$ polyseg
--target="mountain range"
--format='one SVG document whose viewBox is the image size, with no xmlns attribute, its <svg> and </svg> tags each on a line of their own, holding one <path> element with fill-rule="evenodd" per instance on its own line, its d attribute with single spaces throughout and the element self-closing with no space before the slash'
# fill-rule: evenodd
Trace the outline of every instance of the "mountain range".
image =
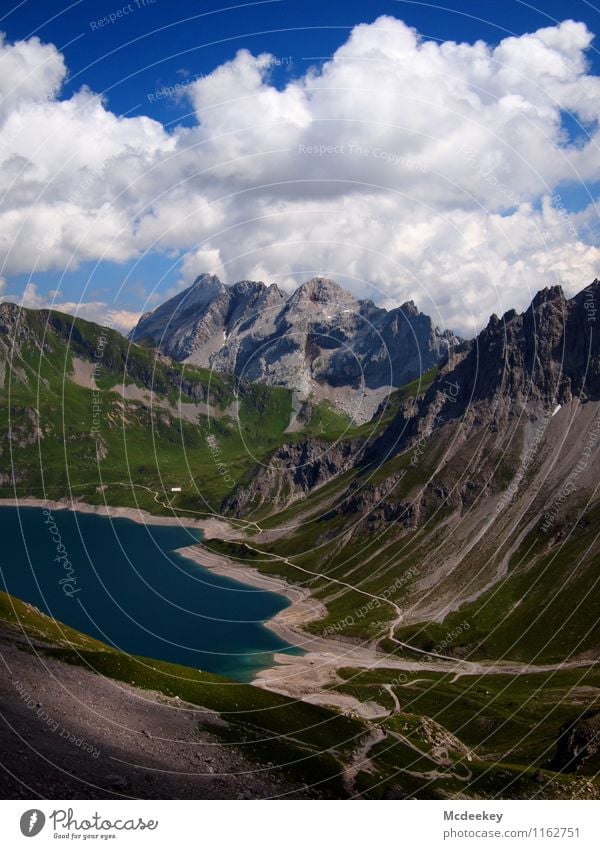
<svg viewBox="0 0 600 849">
<path fill-rule="evenodd" d="M 410 304 L 388 312 L 354 299 L 330 281 L 317 277 L 288 297 L 275 288 L 248 282 L 225 287 L 216 278 L 203 276 L 191 288 L 142 318 L 129 340 L 103 327 L 54 312 L 0 305 L 0 429 L 2 433 L 0 495 L 80 499 L 93 504 L 134 505 L 165 516 L 216 516 L 230 523 L 229 539 L 205 538 L 204 551 L 299 585 L 307 606 L 300 621 L 293 605 L 289 619 L 308 653 L 270 672 L 265 686 L 292 699 L 313 700 L 333 713 L 346 698 L 379 712 L 379 723 L 364 722 L 370 766 L 355 774 L 352 791 L 379 798 L 384 794 L 470 798 L 599 795 L 597 730 L 600 713 L 599 635 L 600 403 L 599 280 L 569 299 L 557 285 L 538 292 L 525 312 L 493 316 L 476 338 L 466 341 L 440 332 Z M 363 392 L 372 392 L 374 416 L 354 416 L 349 408 Z M 362 327 L 370 315 L 382 338 Z"/>
<path fill-rule="evenodd" d="M 462 618 L 472 625 L 458 640 L 471 657 L 503 654 L 514 659 L 558 661 L 600 651 L 600 606 L 594 589 L 600 564 L 595 528 L 600 511 L 597 483 L 600 478 L 600 348 L 596 319 L 600 296 L 599 280 L 568 300 L 559 286 L 540 291 L 523 315 L 511 310 L 501 318 L 494 316 L 474 340 L 459 344 L 431 378 L 398 398 L 385 416 L 329 445 L 313 437 L 280 446 L 267 465 L 255 466 L 246 482 L 228 496 L 222 508 L 234 515 L 266 520 L 269 534 L 261 548 L 276 556 L 294 552 L 293 563 L 324 574 L 316 581 L 330 614 L 319 626 L 342 621 L 353 604 L 360 606 L 360 596 L 328 584 L 329 578 L 353 575 L 363 593 L 380 594 L 392 578 L 417 566 L 418 575 L 403 585 L 401 596 L 402 617 L 393 625 L 393 610 L 389 604 L 382 616 L 393 626 L 383 643 L 392 650 L 395 638 L 424 648 Z M 376 609 L 339 633 L 381 635 L 382 610 Z M 571 631 L 561 626 L 572 619 L 572 597 L 581 600 Z M 284 498 L 289 509 L 280 511 Z"/>
<path fill-rule="evenodd" d="M 289 296 L 276 286 L 247 280 L 226 287 L 215 275 L 201 274 L 190 287 L 141 317 L 129 337 L 134 341 L 150 345 L 177 360 L 202 366 L 252 382 L 294 389 L 299 402 L 328 400 L 358 423 L 368 421 L 391 388 L 401 387 L 440 362 L 459 340 L 449 331 L 440 331 L 428 316 L 420 313 L 412 301 L 389 311 L 379 307 L 369 300 L 358 300 L 332 280 L 318 276 L 301 285 Z"/>
</svg>

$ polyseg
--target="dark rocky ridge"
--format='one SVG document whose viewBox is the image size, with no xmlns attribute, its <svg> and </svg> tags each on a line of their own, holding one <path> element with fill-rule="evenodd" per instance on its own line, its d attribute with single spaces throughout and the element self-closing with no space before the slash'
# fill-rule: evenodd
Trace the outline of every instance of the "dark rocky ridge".
<svg viewBox="0 0 600 849">
<path fill-rule="evenodd" d="M 528 309 L 521 315 L 512 310 L 500 318 L 493 314 L 486 327 L 474 340 L 457 346 L 422 399 L 408 411 L 405 406 L 369 452 L 373 460 L 404 449 L 407 445 L 450 422 L 462 420 L 467 434 L 485 427 L 495 432 L 503 428 L 511 417 L 520 416 L 525 409 L 529 415 L 540 415 L 577 398 L 583 401 L 600 399 L 600 345 L 598 331 L 600 300 L 600 281 L 596 280 L 570 300 L 566 299 L 560 285 L 545 289 L 537 293 Z"/>
<path fill-rule="evenodd" d="M 469 629 L 452 647 L 473 660 L 495 657 L 530 663 L 585 663 L 599 658 L 597 579 L 600 565 L 597 532 L 600 509 L 600 346 L 598 336 L 600 281 L 596 281 L 569 300 L 557 286 L 541 291 L 521 315 L 512 310 L 500 318 L 493 316 L 475 341 L 458 345 L 426 391 L 404 402 L 373 440 L 366 434 L 350 462 L 340 463 L 338 477 L 307 490 L 304 503 L 282 512 L 281 504 L 269 511 L 268 478 L 262 472 L 263 515 L 270 515 L 263 546 L 322 576 L 323 598 L 330 614 L 323 631 L 344 619 L 349 600 L 328 582 L 331 571 L 376 596 L 399 576 L 412 576 L 402 591 L 402 619 L 394 623 L 390 609 L 374 611 L 370 634 L 384 635 L 383 648 L 392 649 L 387 624 L 394 626 L 396 640 L 428 650 L 464 621 Z M 559 749 L 561 770 L 593 772 L 598 759 L 597 718 L 566 730 Z M 356 623 L 340 627 L 341 635 L 356 636 Z M 280 470 L 277 491 L 285 493 L 286 471 Z M 312 482 L 310 469 L 303 469 L 303 481 Z"/>
<path fill-rule="evenodd" d="M 334 446 L 318 439 L 306 439 L 298 443 L 289 443 L 282 446 L 271 456 L 267 465 L 258 465 L 253 473 L 221 506 L 224 513 L 237 516 L 251 515 L 253 511 L 269 508 L 272 510 L 302 499 L 311 491 L 328 482 L 346 469 L 351 468 L 360 449 L 360 443 L 356 441 L 339 442 Z"/>
</svg>

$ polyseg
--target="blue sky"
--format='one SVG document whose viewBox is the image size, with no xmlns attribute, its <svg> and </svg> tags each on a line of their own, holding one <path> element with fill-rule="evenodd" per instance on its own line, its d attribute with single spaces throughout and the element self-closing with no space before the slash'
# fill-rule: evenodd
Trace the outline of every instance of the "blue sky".
<svg viewBox="0 0 600 849">
<path fill-rule="evenodd" d="M 222 7 L 215 2 L 193 6 L 180 0 L 145 0 L 66 3 L 40 0 L 20 4 L 0 18 L 0 26 L 9 43 L 37 38 L 55 47 L 69 69 L 55 101 L 70 101 L 83 86 L 104 97 L 104 107 L 112 116 L 132 118 L 147 116 L 159 122 L 167 136 L 186 126 L 194 134 L 203 120 L 202 104 L 213 99 L 207 84 L 192 97 L 176 97 L 173 93 L 208 75 L 243 49 L 254 57 L 267 52 L 275 58 L 264 78 L 264 86 L 281 93 L 293 79 L 304 80 L 309 69 L 321 66 L 348 40 L 357 24 L 371 24 L 383 15 L 400 20 L 424 39 L 439 42 L 485 42 L 490 49 L 508 37 L 550 28 L 567 18 L 583 22 L 592 33 L 600 32 L 600 15 L 588 2 L 544 2 L 543 11 L 523 2 L 457 2 L 451 7 L 414 2 L 296 2 L 280 0 Z M 245 262 L 229 258 L 223 235 L 214 240 L 206 230 L 156 249 L 145 244 L 122 251 L 124 258 L 80 255 L 68 262 L 5 265 L 4 292 L 17 297 L 29 283 L 36 286 L 31 305 L 43 305 L 51 296 L 58 303 L 118 303 L 120 309 L 134 313 L 153 304 L 194 277 L 194 255 L 197 251 L 196 271 L 215 270 L 201 265 L 226 263 L 223 276 L 281 272 L 283 285 L 291 286 L 311 271 L 329 271 L 343 277 L 348 267 L 348 286 L 385 304 L 413 296 L 425 309 L 432 300 L 443 322 L 455 321 L 461 301 L 474 310 L 471 293 L 477 290 L 477 273 L 485 277 L 489 256 L 477 272 L 472 266 L 472 253 L 453 256 L 453 246 L 441 235 L 428 246 L 418 243 L 423 270 L 433 256 L 445 256 L 448 284 L 445 290 L 431 291 L 436 268 L 415 283 L 415 269 L 409 268 L 401 252 L 375 266 L 373 258 L 363 263 L 347 252 L 319 254 L 314 267 L 295 250 L 280 255 L 266 243 L 266 234 L 250 232 L 247 211 L 243 228 L 229 238 L 265 245 L 262 259 Z M 590 203 L 597 195 L 600 178 L 579 156 L 577 180 L 555 165 L 543 176 L 544 188 L 526 187 L 521 198 L 532 206 L 531 221 L 545 205 L 544 199 L 560 192 L 561 200 L 555 202 L 563 228 L 568 213 L 572 240 L 584 232 L 586 248 L 594 249 L 594 222 L 590 220 Z M 469 154 L 466 173 L 497 193 L 509 179 L 510 164 L 499 163 L 497 173 L 488 170 L 496 152 L 482 149 L 481 155 Z M 563 146 L 583 147 L 595 133 L 597 120 L 564 108 L 561 118 Z M 466 203 L 435 193 L 417 202 L 437 217 L 443 209 L 448 228 L 463 229 Z M 368 225 L 399 232 L 406 221 L 404 208 L 383 214 L 388 198 L 372 207 L 380 212 L 361 213 Z M 248 174 L 234 175 L 200 197 L 197 187 L 193 198 L 212 204 L 227 192 L 228 179 L 236 191 L 255 191 Z M 486 214 L 513 220 L 515 208 L 483 194 L 475 200 Z M 292 197 L 270 193 L 270 205 L 288 213 L 288 204 L 319 201 L 315 192 Z M 593 271 L 597 255 L 587 252 L 586 262 L 566 272 L 567 285 Z M 464 265 L 467 282 L 461 295 L 451 291 L 452 281 L 447 265 Z M 594 42 L 585 52 L 586 76 L 598 74 L 600 64 Z M 474 327 L 498 298 L 498 281 L 494 281 L 494 292 L 474 314 Z M 577 96 L 595 102 L 596 94 L 577 71 L 583 94 Z M 341 178 L 356 182 L 354 156 Z M 313 240 L 314 232 L 295 225 L 297 239 Z M 510 81 L 500 93 L 494 82 L 493 97 L 513 96 Z M 548 274 L 565 265 L 563 255 L 548 263 Z M 331 175 L 319 160 L 315 173 L 321 181 Z M 540 259 L 530 287 L 547 271 Z M 413 176 L 399 188 L 405 194 L 414 193 Z M 520 180 L 503 195 L 521 195 Z M 391 153 L 402 148 L 402 138 L 393 145 L 384 132 Z M 543 234 L 551 231 L 553 219 L 536 227 Z M 330 246 L 343 238 L 328 231 L 326 237 Z M 535 169 L 528 146 L 520 158 L 529 157 L 530 172 Z M 253 143 L 243 155 L 263 154 Z M 281 168 L 273 168 L 273 181 L 281 180 Z M 520 290 L 513 273 L 509 291 Z M 513 265 L 531 262 L 519 254 Z M 407 239 L 418 239 L 417 235 L 407 226 Z M 572 56 L 566 39 L 560 49 Z M 208 138 L 198 136 L 200 144 L 209 144 Z M 281 241 L 281 230 L 270 237 Z M 60 296 L 47 295 L 60 288 Z M 352 196 L 347 188 L 344 203 Z M 113 23 L 102 20 L 117 16 Z"/>
<path fill-rule="evenodd" d="M 492 45 L 509 35 L 530 32 L 568 18 L 585 22 L 593 33 L 600 32 L 600 11 L 584 0 L 569 2 L 547 0 L 538 6 L 516 0 L 459 2 L 449 5 L 414 2 L 356 2 L 323 2 L 319 0 L 266 0 L 249 4 L 191 3 L 179 0 L 142 0 L 114 24 L 92 30 L 92 26 L 100 19 L 127 6 L 119 0 L 82 0 L 73 4 L 54 0 L 27 0 L 2 16 L 0 26 L 12 41 L 34 35 L 57 45 L 67 60 L 72 82 L 65 89 L 65 94 L 85 83 L 95 91 L 105 93 L 114 112 L 150 115 L 164 122 L 185 120 L 186 110 L 173 103 L 151 103 L 147 95 L 164 86 L 172 86 L 182 81 L 182 69 L 194 74 L 206 74 L 231 57 L 243 46 L 255 54 L 266 51 L 281 57 L 294 57 L 290 73 L 299 75 L 315 62 L 330 56 L 357 23 L 374 21 L 379 15 L 389 14 L 416 28 L 424 38 L 473 42 L 481 38 Z M 589 56 L 597 74 L 600 63 L 596 49 Z M 280 82 L 289 76 L 285 67 Z"/>
</svg>

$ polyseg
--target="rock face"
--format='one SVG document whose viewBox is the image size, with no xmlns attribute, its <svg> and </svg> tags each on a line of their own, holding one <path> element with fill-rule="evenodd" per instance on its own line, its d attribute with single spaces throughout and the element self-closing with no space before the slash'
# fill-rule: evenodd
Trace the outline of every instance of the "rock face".
<svg viewBox="0 0 600 849">
<path fill-rule="evenodd" d="M 553 767 L 564 772 L 577 772 L 586 768 L 591 772 L 595 771 L 590 768 L 590 761 L 594 761 L 594 765 L 597 769 L 600 752 L 600 714 L 596 714 L 565 725 L 562 729 L 557 744 Z"/>
<path fill-rule="evenodd" d="M 338 443 L 332 447 L 329 443 L 316 439 L 282 445 L 272 456 L 267 464 L 258 465 L 248 480 L 223 502 L 222 509 L 224 513 L 240 516 L 251 515 L 254 511 L 267 509 L 274 510 L 303 499 L 314 489 L 326 483 L 351 466 L 356 459 L 361 445 L 352 441 Z"/>
<path fill-rule="evenodd" d="M 507 604 L 498 632 L 522 634 L 544 606 L 548 587 L 541 591 L 532 576 L 532 589 L 523 595 L 524 580 L 513 564 L 543 578 L 548 557 L 564 571 L 553 573 L 554 587 L 570 586 L 563 599 L 557 592 L 556 610 L 573 597 L 587 598 L 583 608 L 597 622 L 597 598 L 582 586 L 597 578 L 598 552 L 590 531 L 600 506 L 596 489 L 600 470 L 600 340 L 598 330 L 600 283 L 598 279 L 573 298 L 567 300 L 559 286 L 540 291 L 522 314 L 511 311 L 501 318 L 494 316 L 477 338 L 456 348 L 424 394 L 401 406 L 387 426 L 359 453 L 357 470 L 345 491 L 336 491 L 326 511 L 323 498 L 319 503 L 321 523 L 344 516 L 347 526 L 357 523 L 357 539 L 389 539 L 407 540 L 393 561 L 398 570 L 420 563 L 421 577 L 411 590 L 410 615 L 413 622 L 438 621 L 469 604 L 502 579 L 522 601 L 514 609 Z M 561 640 L 548 635 L 561 634 L 560 617 L 520 644 L 521 658 L 543 649 L 551 659 L 561 656 Z M 591 631 L 588 645 L 598 650 Z M 574 749 L 579 745 L 576 734 L 572 741 Z"/>
<path fill-rule="evenodd" d="M 390 311 L 377 307 L 369 300 L 357 300 L 332 280 L 318 277 L 303 284 L 289 297 L 275 286 L 246 280 L 227 287 L 214 276 L 200 275 L 192 286 L 141 318 L 130 337 L 135 341 L 149 343 L 172 357 L 234 375 L 247 381 L 284 386 L 296 390 L 301 398 L 329 399 L 356 420 L 367 420 L 391 387 L 399 387 L 414 379 L 447 356 L 449 346 L 458 341 L 450 332 L 439 332 L 429 317 L 419 312 L 412 301 Z"/>
<path fill-rule="evenodd" d="M 419 403 L 408 412 L 404 407 L 371 451 L 372 458 L 401 450 L 417 438 L 425 437 L 448 422 L 461 420 L 471 433 L 484 427 L 495 433 L 505 427 L 510 419 L 524 414 L 538 416 L 552 411 L 576 398 L 584 401 L 600 399 L 600 338 L 598 331 L 600 316 L 600 281 L 596 280 L 570 300 L 566 299 L 560 285 L 539 291 L 528 308 L 522 315 L 511 309 L 502 318 L 492 315 L 487 326 L 473 341 L 460 344 L 454 349 L 450 358 L 440 369 L 434 381 Z"/>
<path fill-rule="evenodd" d="M 354 441 L 348 456 L 339 449 L 349 445 L 342 440 L 325 452 L 317 440 L 308 440 L 298 447 L 285 446 L 272 457 L 268 466 L 258 466 L 251 481 L 225 501 L 223 511 L 242 517 L 246 510 L 271 507 L 272 512 L 306 495 L 350 467 L 374 469 L 409 449 L 412 454 L 402 474 L 391 473 L 374 485 L 361 477 L 349 485 L 342 501 L 323 515 L 361 518 L 369 532 L 394 524 L 407 530 L 418 528 L 440 508 L 460 515 L 501 492 L 504 484 L 499 468 L 505 476 L 519 472 L 518 453 L 538 444 L 558 409 L 573 402 L 600 401 L 600 348 L 596 321 L 600 304 L 600 281 L 596 281 L 573 298 L 568 301 L 559 286 L 540 291 L 524 313 L 508 312 L 501 319 L 494 315 L 476 339 L 455 345 L 428 390 L 401 403 L 389 424 L 372 440 Z M 447 442 L 445 459 L 430 482 L 425 478 L 418 492 L 405 499 L 406 483 L 418 468 L 428 464 L 432 438 L 434 446 Z M 472 456 L 468 440 L 484 438 L 486 448 Z M 309 286 L 294 294 L 290 308 L 311 294 Z M 469 464 L 469 475 L 456 486 L 456 480 Z M 528 470 L 531 456 L 525 453 L 521 472 Z"/>
</svg>

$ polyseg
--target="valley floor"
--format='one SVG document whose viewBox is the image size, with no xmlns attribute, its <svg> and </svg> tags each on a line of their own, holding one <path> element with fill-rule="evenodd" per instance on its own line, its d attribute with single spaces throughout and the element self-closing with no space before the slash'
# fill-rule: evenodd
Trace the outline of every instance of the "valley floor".
<svg viewBox="0 0 600 849">
<path fill-rule="evenodd" d="M 414 655 L 412 660 L 379 651 L 371 642 L 315 635 L 304 630 L 304 626 L 324 616 L 327 611 L 323 604 L 312 597 L 309 590 L 299 585 L 289 583 L 281 578 L 263 574 L 255 568 L 244 565 L 222 554 L 213 552 L 200 543 L 177 550 L 180 554 L 217 573 L 253 587 L 281 594 L 292 603 L 265 625 L 285 641 L 303 650 L 303 655 L 275 654 L 276 666 L 259 672 L 253 683 L 257 686 L 311 703 L 337 707 L 351 712 L 364 719 L 387 716 L 390 711 L 372 702 L 362 703 L 355 698 L 335 692 L 337 685 L 342 683 L 337 670 L 348 668 L 397 671 L 410 673 L 429 672 L 450 673 L 457 679 L 463 676 L 500 675 L 514 676 L 600 666 L 600 661 L 585 658 L 552 664 L 529 664 L 509 662 L 476 662 L 430 654 L 406 644 L 407 653 Z M 34 498 L 0 499 L 0 505 L 23 507 L 45 507 L 52 510 L 73 509 L 80 512 L 106 515 L 115 518 L 126 518 L 143 524 L 174 525 L 196 528 L 207 538 L 241 540 L 240 530 L 232 527 L 229 522 L 215 516 L 199 519 L 188 517 L 154 515 L 137 508 L 89 504 L 82 501 L 46 501 Z"/>
<path fill-rule="evenodd" d="M 401 654 L 386 654 L 370 642 L 312 635 L 305 627 L 323 616 L 325 608 L 306 588 L 260 572 L 198 544 L 178 550 L 203 566 L 247 584 L 285 595 L 291 604 L 266 625 L 287 641 L 303 649 L 304 655 L 276 655 L 276 665 L 259 673 L 245 692 L 244 718 L 234 718 L 240 709 L 234 701 L 231 729 L 220 711 L 175 696 L 168 679 L 164 692 L 132 686 L 136 673 L 123 671 L 113 653 L 105 675 L 101 652 L 96 670 L 81 665 L 85 650 L 75 665 L 64 661 L 60 651 L 20 632 L 18 627 L 0 620 L 0 654 L 7 674 L 0 676 L 0 699 L 4 721 L 0 726 L 4 770 L 0 775 L 0 797 L 11 798 L 214 798 L 321 797 L 320 784 L 329 797 L 407 798 L 598 798 L 594 758 L 582 774 L 568 765 L 567 774 L 555 771 L 554 761 L 561 730 L 600 703 L 600 664 L 584 656 L 566 663 L 537 665 L 514 662 L 468 661 L 427 652 L 407 644 L 398 644 Z M 179 523 L 202 530 L 206 537 L 240 541 L 240 532 L 221 520 L 152 516 L 140 510 L 24 499 L 10 505 L 84 510 L 158 524 Z M 254 701 L 288 698 L 280 714 L 268 705 L 264 716 L 279 723 L 267 732 L 253 727 Z M 315 783 L 275 766 L 301 763 L 315 758 Z M 268 756 L 253 758 L 253 747 L 268 744 Z M 277 746 L 290 744 L 297 748 L 280 752 Z"/>
</svg>

